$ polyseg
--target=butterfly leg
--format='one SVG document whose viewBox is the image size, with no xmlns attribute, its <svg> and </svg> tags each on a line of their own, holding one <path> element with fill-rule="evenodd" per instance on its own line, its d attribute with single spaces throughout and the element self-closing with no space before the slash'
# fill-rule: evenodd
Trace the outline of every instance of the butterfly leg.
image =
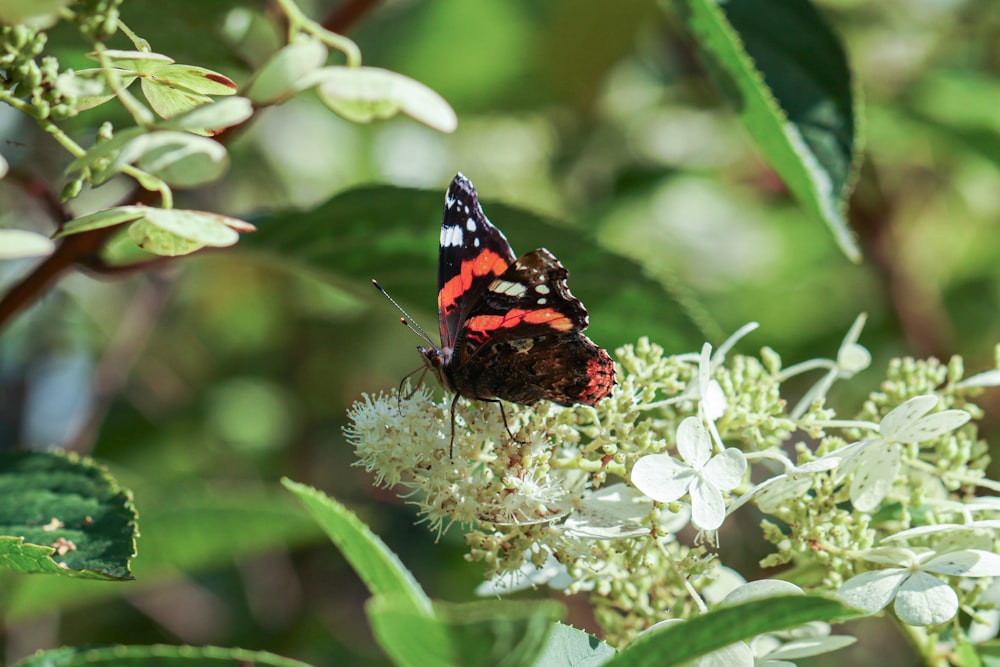
<svg viewBox="0 0 1000 667">
<path fill-rule="evenodd" d="M 498 404 L 500 410 L 503 423 L 508 434 L 514 443 L 523 444 L 528 444 L 525 442 L 518 440 L 511 430 L 508 423 L 503 403 L 500 399 L 478 399 L 486 402 Z"/>
<path fill-rule="evenodd" d="M 451 403 L 450 410 L 450 417 L 451 433 L 449 449 L 449 458 L 453 458 L 453 454 L 455 433 L 455 422 L 456 406 L 461 394 L 456 393 Z"/>
<path fill-rule="evenodd" d="M 406 380 L 421 371 L 421 374 L 412 390 L 407 394 L 406 398 L 408 399 L 412 397 L 418 387 L 422 384 L 424 376 L 428 369 L 426 365 L 420 365 L 422 366 L 407 374 L 401 379 L 397 392 L 397 408 L 400 413 L 402 412 L 401 408 L 402 392 L 403 386 Z"/>
</svg>

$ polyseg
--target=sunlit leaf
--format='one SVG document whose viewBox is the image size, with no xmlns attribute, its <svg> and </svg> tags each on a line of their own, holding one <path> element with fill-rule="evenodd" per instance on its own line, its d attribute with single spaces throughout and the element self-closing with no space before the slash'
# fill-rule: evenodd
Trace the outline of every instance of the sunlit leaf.
<svg viewBox="0 0 1000 667">
<path fill-rule="evenodd" d="M 302 87 L 316 86 L 321 100 L 334 111 L 355 122 L 369 122 L 373 120 L 389 118 L 400 112 L 407 114 L 416 120 L 442 132 L 452 132 L 457 125 L 457 118 L 454 111 L 440 95 L 421 83 L 397 73 L 378 68 L 333 66 L 324 68 L 301 80 Z"/>
<path fill-rule="evenodd" d="M 124 206 L 110 209 L 106 209 L 73 219 L 64 225 L 53 237 L 56 238 L 87 231 L 121 224 L 137 220 L 145 215 L 146 207 L 138 206 Z"/>
<path fill-rule="evenodd" d="M 846 202 L 853 188 L 861 141 L 857 133 L 855 89 L 843 46 L 809 0 L 735 0 L 723 3 L 712 0 L 674 0 L 708 61 L 721 92 L 728 97 L 764 155 L 802 205 L 828 226 L 844 253 L 854 261 L 860 261 L 860 252 L 845 219 Z"/>
<path fill-rule="evenodd" d="M 212 101 L 211 97 L 193 92 L 180 88 L 175 88 L 157 83 L 148 77 L 143 77 L 140 84 L 144 95 L 154 111 L 163 118 L 169 119 Z"/>
<path fill-rule="evenodd" d="M 50 255 L 55 246 L 52 240 L 41 234 L 27 230 L 11 229 L 0 229 L 0 259 L 15 259 Z"/>
<path fill-rule="evenodd" d="M 253 108 L 249 100 L 243 97 L 230 97 L 207 104 L 202 105 L 184 114 L 174 117 L 163 126 L 167 128 L 191 131 L 218 130 L 238 124 L 250 118 L 253 113 Z"/>
<path fill-rule="evenodd" d="M 326 62 L 328 50 L 320 41 L 308 40 L 287 45 L 275 53 L 257 74 L 249 86 L 246 93 L 247 97 L 259 104 L 276 103 L 295 91 L 302 77 L 322 66 Z"/>
<path fill-rule="evenodd" d="M 239 238 L 239 234 L 226 216 L 202 211 L 172 209 L 146 208 L 142 220 L 135 223 L 129 228 L 129 237 L 138 245 L 147 251 L 158 255 L 169 256 L 184 255 L 206 246 L 223 247 L 235 244 Z M 246 225 L 241 221 L 235 221 L 235 225 Z"/>
</svg>

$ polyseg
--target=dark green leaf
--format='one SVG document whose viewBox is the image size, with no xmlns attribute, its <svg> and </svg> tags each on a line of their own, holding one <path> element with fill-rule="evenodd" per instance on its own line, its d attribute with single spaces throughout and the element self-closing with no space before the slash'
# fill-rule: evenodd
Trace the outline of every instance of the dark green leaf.
<svg viewBox="0 0 1000 667">
<path fill-rule="evenodd" d="M 842 250 L 854 261 L 860 261 L 860 253 L 845 219 L 846 203 L 854 184 L 860 152 L 853 83 L 843 46 L 809 0 L 675 0 L 715 75 L 720 89 L 730 100 L 763 153 L 802 205 L 829 226 Z"/>
<path fill-rule="evenodd" d="M 104 469 L 91 460 L 63 454 L 35 452 L 10 452 L 0 454 L 0 536 L 0 564 L 23 573 L 52 573 L 99 579 L 131 579 L 129 560 L 135 555 L 136 515 L 129 494 L 119 488 Z"/>
<path fill-rule="evenodd" d="M 251 486 L 237 489 L 216 484 L 207 489 L 200 485 L 180 484 L 172 480 L 167 488 L 142 488 L 137 490 L 135 504 L 141 509 L 143 533 L 140 542 L 142 557 L 135 559 L 133 566 L 136 581 L 125 590 L 119 586 L 109 586 L 96 582 L 47 577 L 36 577 L 24 580 L 4 597 L 4 611 L 9 621 L 60 611 L 127 593 L 138 593 L 149 588 L 167 586 L 177 578 L 232 564 L 235 560 L 277 548 L 293 548 L 298 545 L 320 543 L 323 537 L 315 522 L 301 512 L 301 506 L 284 491 Z"/>
<path fill-rule="evenodd" d="M 607 667 L 670 667 L 717 650 L 739 641 L 747 640 L 760 634 L 770 633 L 802 625 L 814 621 L 839 622 L 866 615 L 833 600 L 821 597 L 794 595 L 761 599 L 737 605 L 717 609 L 699 617 L 672 625 L 646 635 L 606 663 Z"/>
</svg>

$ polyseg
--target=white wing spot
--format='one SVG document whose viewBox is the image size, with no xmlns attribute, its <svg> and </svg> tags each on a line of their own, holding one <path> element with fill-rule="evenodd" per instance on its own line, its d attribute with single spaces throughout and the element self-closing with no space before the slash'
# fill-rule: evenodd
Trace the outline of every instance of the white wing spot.
<svg viewBox="0 0 1000 667">
<path fill-rule="evenodd" d="M 468 206 L 466 206 L 468 205 L 464 206 L 464 211 L 467 216 L 470 212 L 470 210 Z"/>
<path fill-rule="evenodd" d="M 477 226 L 475 219 L 471 217 L 469 217 L 466 222 L 466 230 L 470 232 L 474 232 L 476 230 Z"/>
<path fill-rule="evenodd" d="M 504 294 L 515 297 L 518 297 L 524 294 L 528 290 L 524 284 L 498 279 L 491 284 L 488 291 L 498 294 Z"/>
<path fill-rule="evenodd" d="M 448 195 L 446 195 L 446 207 L 447 209 L 451 209 L 455 205 L 457 200 L 454 198 Z"/>
<path fill-rule="evenodd" d="M 463 244 L 463 231 L 461 227 L 456 225 L 451 226 L 443 226 L 441 230 L 440 239 L 440 245 L 443 247 L 461 247 Z"/>
<path fill-rule="evenodd" d="M 536 303 L 539 305 L 544 305 L 547 303 L 547 299 L 543 297 L 537 299 Z"/>
<path fill-rule="evenodd" d="M 547 285 L 543 284 L 539 284 L 534 287 L 535 291 L 540 294 L 546 294 L 550 293 L 550 289 Z"/>
<path fill-rule="evenodd" d="M 474 247 L 478 248 L 480 245 L 480 239 L 479 237 L 475 237 L 473 243 Z"/>
</svg>

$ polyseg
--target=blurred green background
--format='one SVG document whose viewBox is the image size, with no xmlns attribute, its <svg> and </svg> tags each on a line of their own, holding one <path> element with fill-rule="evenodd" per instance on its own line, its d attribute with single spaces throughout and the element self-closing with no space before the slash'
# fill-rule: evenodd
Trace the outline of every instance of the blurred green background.
<svg viewBox="0 0 1000 667">
<path fill-rule="evenodd" d="M 770 345 L 789 363 L 832 354 L 858 312 L 870 314 L 861 342 L 873 352 L 873 367 L 831 396 L 846 415 L 876 386 L 890 357 L 962 354 L 970 374 L 991 367 L 1000 333 L 1000 112 L 1000 6 L 992 0 L 828 0 L 817 4 L 843 39 L 863 95 L 866 161 L 850 214 L 866 255 L 863 265 L 850 265 L 823 226 L 796 205 L 714 89 L 674 14 L 659 2 L 390 0 L 373 5 L 350 30 L 368 64 L 402 72 L 438 90 L 458 112 L 459 129 L 447 137 L 405 118 L 361 126 L 341 120 L 308 94 L 261 113 L 229 145 L 233 161 L 229 175 L 212 187 L 178 194 L 178 206 L 248 217 L 262 230 L 229 250 L 173 261 L 147 273 L 116 278 L 70 275 L 0 336 L 0 447 L 61 445 L 99 458 L 135 496 L 141 531 L 134 583 L 112 584 L 0 575 L 0 646 L 7 663 L 40 647 L 115 642 L 207 643 L 269 650 L 319 665 L 384 665 L 362 615 L 366 590 L 276 483 L 282 475 L 317 486 L 354 508 L 399 555 L 433 597 L 465 601 L 482 575 L 465 561 L 459 529 L 435 539 L 400 498 L 374 489 L 341 435 L 347 409 L 361 394 L 388 389 L 419 364 L 415 338 L 368 282 L 377 276 L 424 327 L 434 332 L 437 242 L 444 188 L 457 170 L 473 179 L 488 214 L 520 254 L 544 244 L 570 269 L 572 289 L 591 310 L 590 337 L 610 349 L 648 334 L 671 352 L 695 351 L 754 319 L 762 328 L 738 346 L 746 354 Z M 213 68 L 241 83 L 278 43 L 276 34 L 263 29 L 234 44 L 246 16 L 236 1 L 125 0 L 121 16 L 131 28 L 179 62 Z M 0 184 L 0 226 L 52 232 L 55 223 L 24 180 L 45 178 L 58 193 L 67 157 L 25 117 L 0 106 L 0 148 L 13 170 Z M 865 621 L 860 645 L 821 664 L 914 664 L 889 622 Z M 752 579 L 764 550 L 752 515 L 742 529 L 722 536 L 723 559 Z M 67 126 L 86 145 L 101 121 L 126 122 L 112 104 L 84 114 Z M 48 47 L 66 64 L 88 66 L 79 37 L 57 28 Z M 79 213 L 129 194 L 128 184 L 114 182 L 73 202 Z M 995 441 L 1000 411 L 995 392 L 985 398 L 984 436 Z M 570 599 L 570 622 L 596 632 L 583 600 Z M 31 262 L 0 265 L 4 287 L 31 269 Z M 303 4 L 314 18 L 335 13 L 338 3 Z"/>
</svg>

